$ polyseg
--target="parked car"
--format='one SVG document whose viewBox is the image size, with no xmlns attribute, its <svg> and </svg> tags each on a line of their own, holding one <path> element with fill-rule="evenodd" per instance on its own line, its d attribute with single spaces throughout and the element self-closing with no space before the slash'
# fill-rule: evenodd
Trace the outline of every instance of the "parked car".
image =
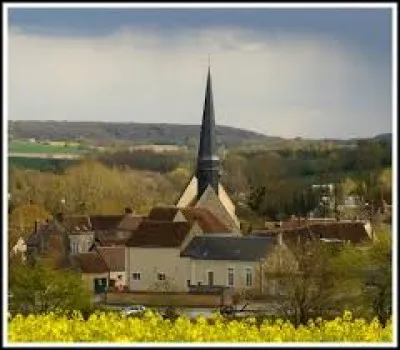
<svg viewBox="0 0 400 350">
<path fill-rule="evenodd" d="M 131 305 L 133 306 L 129 306 L 121 310 L 122 315 L 127 316 L 139 315 L 143 314 L 146 310 L 146 307 L 142 305 Z"/>
</svg>

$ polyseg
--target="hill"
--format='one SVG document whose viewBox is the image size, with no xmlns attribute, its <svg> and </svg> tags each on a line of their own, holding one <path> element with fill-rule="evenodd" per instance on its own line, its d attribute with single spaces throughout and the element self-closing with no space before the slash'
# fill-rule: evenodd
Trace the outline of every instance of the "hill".
<svg viewBox="0 0 400 350">
<path fill-rule="evenodd" d="M 105 144 L 113 142 L 124 141 L 137 144 L 170 144 L 181 145 L 196 144 L 200 133 L 200 125 L 161 124 L 139 123 L 119 123 L 97 122 L 78 122 L 56 121 L 9 121 L 9 131 L 14 139 L 27 139 L 34 138 L 37 140 L 77 140 L 79 139 L 88 140 Z M 225 126 L 217 126 L 217 137 L 220 143 L 227 147 L 239 146 L 245 143 L 264 143 L 271 140 L 279 140 L 279 137 L 270 137 L 263 134 Z"/>
</svg>

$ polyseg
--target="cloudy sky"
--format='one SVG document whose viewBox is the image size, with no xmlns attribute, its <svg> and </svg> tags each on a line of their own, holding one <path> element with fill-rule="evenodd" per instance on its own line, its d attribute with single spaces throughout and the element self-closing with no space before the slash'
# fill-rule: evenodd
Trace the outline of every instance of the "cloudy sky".
<svg viewBox="0 0 400 350">
<path fill-rule="evenodd" d="M 211 62 L 216 118 L 218 124 L 231 126 L 261 132 L 271 136 L 325 138 L 369 137 L 392 130 L 391 103 L 391 9 L 134 9 L 9 9 L 9 118 L 13 120 L 43 120 L 108 121 L 200 124 L 209 54 Z"/>
</svg>

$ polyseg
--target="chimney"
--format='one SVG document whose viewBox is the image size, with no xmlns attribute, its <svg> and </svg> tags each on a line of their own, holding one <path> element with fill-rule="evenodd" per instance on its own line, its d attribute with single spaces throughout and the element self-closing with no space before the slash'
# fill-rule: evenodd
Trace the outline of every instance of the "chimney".
<svg viewBox="0 0 400 350">
<path fill-rule="evenodd" d="M 60 222 L 61 224 L 64 220 L 64 214 L 62 212 L 58 212 L 56 215 L 56 220 Z"/>
<path fill-rule="evenodd" d="M 126 207 L 125 210 L 125 214 L 133 214 L 133 211 L 131 207 Z"/>
</svg>

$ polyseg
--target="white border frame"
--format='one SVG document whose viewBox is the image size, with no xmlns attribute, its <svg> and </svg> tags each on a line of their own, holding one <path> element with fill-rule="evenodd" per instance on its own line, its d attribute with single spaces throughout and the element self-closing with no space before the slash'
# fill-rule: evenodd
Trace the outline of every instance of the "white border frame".
<svg viewBox="0 0 400 350">
<path fill-rule="evenodd" d="M 264 8 L 297 9 L 303 8 L 316 9 L 342 9 L 359 8 L 378 9 L 387 8 L 392 10 L 392 134 L 393 138 L 392 165 L 392 188 L 393 192 L 392 205 L 392 213 L 397 213 L 398 200 L 397 195 L 397 74 L 397 3 L 393 2 L 371 3 L 242 3 L 119 3 L 4 3 L 3 11 L 3 98 L 7 102 L 3 104 L 3 116 L 8 116 L 8 93 L 7 89 L 8 73 L 8 9 L 13 8 L 115 8 L 170 9 L 174 8 L 179 9 L 214 9 L 218 8 L 233 9 L 257 9 Z M 398 335 L 396 326 L 398 321 L 397 308 L 397 249 L 393 249 L 392 261 L 393 273 L 393 316 L 394 334 L 392 343 L 281 343 L 268 343 L 267 346 L 299 347 L 308 346 L 328 347 L 344 345 L 355 347 L 373 346 L 378 347 L 386 347 L 390 344 L 397 345 Z M 7 303 L 8 283 L 3 283 L 3 343 L 11 347 L 31 347 L 33 343 L 17 343 L 10 345 L 7 341 L 8 329 L 7 318 L 8 308 Z M 200 343 L 176 344 L 160 343 L 133 343 L 143 347 L 157 347 L 161 346 L 184 347 L 189 345 L 193 347 L 203 347 L 208 344 Z M 3 117 L 3 160 L 8 159 L 8 119 Z M 5 203 L 7 203 L 8 183 L 8 165 L 6 161 L 3 173 L 3 196 L 6 196 Z M 392 216 L 393 247 L 397 248 L 397 236 L 398 220 L 397 215 Z M 3 251 L 3 281 L 8 281 L 8 253 Z M 61 343 L 34 343 L 41 346 L 46 347 L 62 346 L 67 347 L 76 347 L 74 343 L 69 344 Z M 116 343 L 102 343 L 98 344 L 88 343 L 80 343 L 80 347 L 110 347 Z M 234 343 L 238 347 L 264 347 L 266 344 L 250 343 Z M 8 205 L 3 205 L 3 218 L 8 218 Z M 7 235 L 3 233 L 3 249 L 8 247 Z M 8 232 L 7 220 L 3 220 L 3 232 Z M 229 343 L 211 343 L 215 347 L 228 345 L 233 346 Z M 132 345 L 119 344 L 120 347 L 131 347 Z"/>
</svg>

